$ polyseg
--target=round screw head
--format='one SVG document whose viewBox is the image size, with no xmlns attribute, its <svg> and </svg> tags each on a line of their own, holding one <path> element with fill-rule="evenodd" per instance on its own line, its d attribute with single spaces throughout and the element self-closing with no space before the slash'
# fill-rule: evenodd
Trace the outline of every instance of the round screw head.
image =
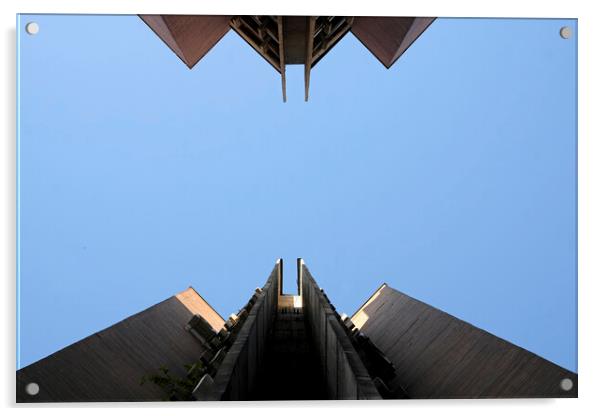
<svg viewBox="0 0 602 416">
<path fill-rule="evenodd" d="M 570 391 L 573 387 L 573 381 L 569 378 L 565 378 L 561 380 L 560 385 L 561 389 L 564 391 Z"/>
<path fill-rule="evenodd" d="M 560 30 L 560 36 L 564 39 L 568 39 L 571 37 L 572 33 L 571 28 L 568 26 L 563 26 Z"/>
<path fill-rule="evenodd" d="M 36 35 L 39 31 L 39 25 L 35 22 L 30 22 L 26 24 L 25 28 L 26 32 L 30 35 Z"/>
<path fill-rule="evenodd" d="M 36 383 L 28 383 L 25 388 L 26 393 L 32 396 L 34 396 L 38 394 L 40 390 L 39 385 Z"/>
</svg>

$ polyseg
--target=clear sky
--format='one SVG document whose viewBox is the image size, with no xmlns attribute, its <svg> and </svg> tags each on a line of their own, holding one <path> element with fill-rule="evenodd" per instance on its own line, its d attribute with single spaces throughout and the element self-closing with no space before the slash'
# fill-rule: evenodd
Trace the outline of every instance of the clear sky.
<svg viewBox="0 0 602 416">
<path fill-rule="evenodd" d="M 278 256 L 284 258 L 286 288 L 295 289 L 295 259 L 301 256 L 340 312 L 353 313 L 382 282 L 532 351 L 571 370 L 576 370 L 576 37 L 563 40 L 558 31 L 565 24 L 577 31 L 576 20 L 438 19 L 388 71 L 350 33 L 313 69 L 309 103 L 303 101 L 303 67 L 288 67 L 288 103 L 282 104 L 279 74 L 232 31 L 193 70 L 189 70 L 137 16 L 24 16 L 18 21 L 20 65 L 19 256 L 18 367 L 22 367 L 193 285 L 224 317 L 238 310 L 267 278 Z M 36 36 L 25 35 L 23 26 L 34 19 L 41 28 Z"/>
</svg>

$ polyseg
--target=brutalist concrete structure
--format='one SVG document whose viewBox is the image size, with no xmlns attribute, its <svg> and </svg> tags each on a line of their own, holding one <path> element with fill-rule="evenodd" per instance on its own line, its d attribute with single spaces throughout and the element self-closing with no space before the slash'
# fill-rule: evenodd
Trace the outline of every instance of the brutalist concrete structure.
<svg viewBox="0 0 602 416">
<path fill-rule="evenodd" d="M 17 372 L 17 402 L 96 402 L 100 401 L 225 400 L 414 399 L 424 398 L 577 397 L 577 375 L 534 354 L 395 290 L 384 284 L 350 317 L 338 313 L 300 258 L 297 265 L 297 294 L 282 293 L 283 263 L 278 260 L 264 286 L 256 290 L 242 309 L 224 321 L 197 292 L 190 289 L 51 355 Z"/>
<path fill-rule="evenodd" d="M 321 16 L 284 16 L 250 15 L 231 16 L 215 15 L 140 15 L 140 17 L 191 70 L 231 29 L 236 33 L 266 61 L 280 76 L 283 101 L 286 102 L 286 66 L 291 65 L 304 65 L 305 101 L 309 98 L 310 72 L 335 46 L 348 32 L 353 34 L 386 68 L 390 68 L 436 18 L 430 17 Z"/>
</svg>

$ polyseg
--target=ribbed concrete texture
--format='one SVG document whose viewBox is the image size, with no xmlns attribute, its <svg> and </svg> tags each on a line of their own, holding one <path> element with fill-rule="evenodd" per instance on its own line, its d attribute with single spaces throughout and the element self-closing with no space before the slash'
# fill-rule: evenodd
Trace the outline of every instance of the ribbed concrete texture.
<svg viewBox="0 0 602 416">
<path fill-rule="evenodd" d="M 185 365 L 194 363 L 207 348 L 186 330 L 185 326 L 194 314 L 202 315 L 218 331 L 225 322 L 193 288 L 185 291 L 63 349 L 17 372 L 17 402 L 92 402 L 115 401 L 159 401 L 165 399 L 165 391 L 151 381 L 141 384 L 142 378 L 158 371 L 159 367 L 166 367 L 173 376 L 182 377 L 186 375 Z M 26 388 L 29 383 L 35 383 L 40 387 L 37 395 L 27 394 Z"/>
<path fill-rule="evenodd" d="M 352 317 L 352 321 L 359 330 L 367 335 L 371 340 L 393 363 L 396 369 L 396 376 L 390 387 L 403 389 L 410 398 L 476 398 L 577 397 L 577 375 L 528 351 L 383 284 Z M 562 389 L 570 385 L 571 390 Z"/>
</svg>

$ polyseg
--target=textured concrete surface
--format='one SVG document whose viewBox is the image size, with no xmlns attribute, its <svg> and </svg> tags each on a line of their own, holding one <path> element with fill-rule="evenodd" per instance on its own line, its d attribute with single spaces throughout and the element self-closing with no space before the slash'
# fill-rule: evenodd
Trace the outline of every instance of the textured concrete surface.
<svg viewBox="0 0 602 416">
<path fill-rule="evenodd" d="M 153 383 L 140 384 L 142 377 L 154 373 L 163 365 L 175 375 L 182 377 L 187 373 L 183 365 L 195 362 L 204 350 L 200 342 L 183 328 L 194 314 L 201 314 L 218 330 L 225 321 L 191 288 L 185 291 L 63 349 L 17 372 L 17 402 L 51 402 L 152 401 L 162 400 L 166 393 Z M 40 390 L 36 396 L 26 394 L 26 386 L 30 383 L 38 383 Z"/>
<path fill-rule="evenodd" d="M 275 317 L 278 303 L 280 268 L 279 263 L 277 263 L 252 308 L 234 342 L 220 366 L 215 376 L 215 395 L 223 400 L 250 400 L 255 388 L 258 372 L 263 364 L 265 354 L 267 337 Z"/>
<path fill-rule="evenodd" d="M 526 350 L 387 286 L 383 284 L 352 317 L 352 322 L 376 344 L 394 364 L 397 371 L 393 385 L 402 387 L 411 398 L 444 398 L 577 397 L 577 375 Z M 569 378 L 574 386 L 567 392 L 561 388 L 561 381 Z"/>
<path fill-rule="evenodd" d="M 328 399 L 382 399 L 359 356 L 353 346 L 332 306 L 318 286 L 305 265 L 301 264 L 300 271 L 303 305 L 304 311 L 315 347 L 319 353 L 321 363 L 322 377 L 326 383 L 326 391 Z"/>
</svg>

